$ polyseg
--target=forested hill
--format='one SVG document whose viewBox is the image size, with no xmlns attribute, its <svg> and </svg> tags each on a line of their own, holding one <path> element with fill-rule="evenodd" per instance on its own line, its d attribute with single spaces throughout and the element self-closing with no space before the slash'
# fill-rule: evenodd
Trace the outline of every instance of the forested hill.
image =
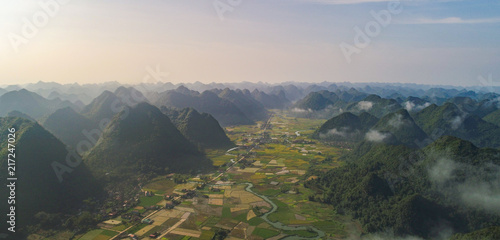
<svg viewBox="0 0 500 240">
<path fill-rule="evenodd" d="M 457 233 L 465 233 L 475 231 L 490 226 L 500 226 L 500 214 L 498 202 L 493 200 L 498 197 L 492 191 L 498 187 L 498 177 L 500 173 L 500 151 L 491 149 L 481 149 L 466 141 L 453 137 L 443 137 L 423 149 L 415 150 L 402 145 L 394 146 L 381 143 L 369 143 L 365 142 L 346 157 L 347 165 L 326 172 L 321 169 L 313 169 L 308 172 L 308 176 L 317 176 L 304 184 L 317 192 L 310 196 L 310 200 L 332 204 L 338 212 L 351 214 L 363 224 L 363 228 L 369 232 L 377 232 L 393 229 L 398 236 L 414 235 L 429 239 L 437 238 L 439 233 L 446 230 Z"/>
<path fill-rule="evenodd" d="M 74 153 L 68 152 L 65 145 L 37 123 L 29 120 L 12 117 L 0 118 L 0 136 L 3 140 L 0 145 L 0 176 L 3 187 L 7 186 L 7 177 L 17 177 L 15 192 L 16 220 L 19 224 L 20 232 L 25 227 L 34 222 L 33 216 L 39 212 L 58 213 L 62 212 L 69 213 L 81 206 L 82 200 L 97 196 L 101 193 L 101 189 L 79 157 Z M 7 203 L 7 197 L 9 193 L 6 188 L 0 192 L 0 198 L 5 199 L 0 202 L 0 209 L 2 216 L 6 216 L 6 211 L 9 207 Z M 14 167 L 8 170 L 15 170 L 15 176 L 7 175 L 8 158 L 16 161 Z M 7 229 L 5 220 L 0 225 L 3 229 Z M 9 138 L 15 139 L 9 147 L 8 142 Z M 15 128 L 15 134 L 8 130 Z"/>
</svg>

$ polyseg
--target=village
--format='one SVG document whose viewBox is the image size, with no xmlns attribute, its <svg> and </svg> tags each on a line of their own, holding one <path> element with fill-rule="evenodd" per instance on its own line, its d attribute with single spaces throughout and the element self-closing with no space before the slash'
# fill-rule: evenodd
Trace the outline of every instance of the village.
<svg viewBox="0 0 500 240">
<path fill-rule="evenodd" d="M 104 221 L 98 225 L 99 229 L 92 230 L 79 238 L 85 240 L 104 239 L 280 239 L 290 235 L 313 239 L 317 234 L 307 230 L 296 231 L 277 229 L 272 223 L 277 222 L 292 226 L 309 226 L 320 229 L 333 238 L 343 236 L 346 219 L 336 215 L 334 211 L 324 211 L 332 207 L 323 204 L 308 202 L 308 196 L 313 193 L 302 185 L 307 170 L 310 166 L 320 164 L 327 159 L 321 167 L 332 168 L 338 163 L 332 160 L 338 153 L 325 146 L 305 137 L 314 128 L 302 130 L 298 135 L 290 125 L 291 120 L 283 116 L 274 116 L 266 123 L 255 126 L 246 126 L 239 128 L 227 129 L 228 134 L 238 146 L 225 151 L 216 151 L 207 154 L 218 168 L 214 174 L 193 176 L 174 174 L 158 177 L 147 183 L 139 184 L 134 191 L 125 194 L 116 192 L 117 200 L 121 201 L 121 207 L 103 212 Z M 270 197 L 275 209 L 269 202 L 246 189 L 248 183 L 253 184 L 253 191 L 263 196 Z M 267 217 L 271 222 L 266 222 L 261 216 L 272 211 Z M 347 221 L 350 228 L 356 228 L 356 224 Z M 300 121 L 296 127 L 304 128 Z"/>
</svg>

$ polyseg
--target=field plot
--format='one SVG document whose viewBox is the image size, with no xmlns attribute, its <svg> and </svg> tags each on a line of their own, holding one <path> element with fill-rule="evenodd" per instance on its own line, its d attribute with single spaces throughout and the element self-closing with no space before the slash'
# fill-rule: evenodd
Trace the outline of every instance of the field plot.
<svg viewBox="0 0 500 240">
<path fill-rule="evenodd" d="M 270 220 L 281 222 L 288 225 L 298 225 L 311 226 L 318 222 L 330 221 L 334 227 L 327 228 L 324 223 L 318 223 L 324 230 L 327 236 L 342 236 L 344 232 L 344 226 L 341 222 L 347 221 L 336 216 L 331 206 L 319 203 L 312 203 L 308 201 L 308 196 L 315 193 L 311 190 L 303 186 L 304 176 L 310 167 L 325 169 L 330 169 L 340 166 L 338 159 L 344 150 L 323 144 L 315 139 L 311 139 L 312 133 L 326 120 L 315 120 L 290 117 L 275 111 L 275 116 L 271 121 L 271 125 L 266 131 L 268 138 L 261 138 L 258 145 L 254 149 L 253 154 L 248 154 L 247 161 L 252 162 L 251 166 L 247 165 L 245 169 L 251 168 L 251 171 L 230 171 L 229 179 L 239 183 L 250 182 L 254 183 L 254 191 L 267 196 L 279 206 L 278 210 L 269 216 Z M 238 196 L 238 187 L 225 192 L 225 197 L 234 199 L 224 205 L 231 203 L 230 212 L 236 212 L 240 211 L 238 204 L 250 204 L 250 208 L 243 217 L 235 216 L 240 220 L 255 224 L 257 219 L 256 215 L 270 210 L 270 206 L 265 202 L 252 202 L 253 200 L 238 203 L 237 199 L 246 199 L 248 196 Z M 263 238 L 282 238 L 282 234 L 309 237 L 314 233 L 306 231 L 280 231 L 264 224 L 258 227 L 251 235 Z M 229 135 L 233 141 L 243 141 L 258 138 L 261 132 L 254 128 L 242 126 L 233 128 Z M 254 168 L 261 168 L 255 172 Z M 249 130 L 254 132 L 244 132 Z"/>
<path fill-rule="evenodd" d="M 179 228 L 174 229 L 171 233 L 179 235 L 193 237 L 198 238 L 200 237 L 202 233 L 201 231 L 187 229 Z"/>
<path fill-rule="evenodd" d="M 216 166 L 221 166 L 221 165 L 229 163 L 231 160 L 232 159 L 234 160 L 238 157 L 234 154 L 236 154 L 236 152 L 227 153 L 226 151 L 222 150 L 211 150 L 207 152 L 207 157 L 211 159 L 213 161 L 213 165 Z"/>
<path fill-rule="evenodd" d="M 168 193 L 166 194 L 171 194 L 173 191 L 176 184 L 171 180 L 163 177 L 155 180 L 148 184 L 143 187 L 143 190 L 148 191 L 153 191 L 154 193 L 161 194 Z"/>
<path fill-rule="evenodd" d="M 175 185 L 175 190 L 176 192 L 180 192 L 182 189 L 191 190 L 195 190 L 197 185 L 199 184 L 195 183 L 183 183 L 185 184 L 180 184 L 176 186 Z"/>
<path fill-rule="evenodd" d="M 216 205 L 221 206 L 223 205 L 223 199 L 221 198 L 210 198 L 208 202 L 208 204 L 212 205 Z"/>
<path fill-rule="evenodd" d="M 187 183 L 177 184 L 165 176 L 156 178 L 142 188 L 143 191 L 150 191 L 154 193 L 150 198 L 141 194 L 139 205 L 129 208 L 128 212 L 134 211 L 142 214 L 142 218 L 154 210 L 148 210 L 150 206 L 163 206 L 172 199 L 164 200 L 164 195 L 179 194 L 176 200 L 180 202 L 172 209 L 162 209 L 147 217 L 153 220 L 152 224 L 121 222 L 121 218 L 103 223 L 105 229 L 91 231 L 80 238 L 86 240 L 106 240 L 131 226 L 126 233 L 134 233 L 143 239 L 148 239 L 149 234 L 159 232 L 167 239 L 212 239 L 220 228 L 228 231 L 228 239 L 277 239 L 291 235 L 306 237 L 314 236 L 310 231 L 286 231 L 274 228 L 259 216 L 271 210 L 271 205 L 263 199 L 245 190 L 248 182 L 253 183 L 253 191 L 265 196 L 278 205 L 278 210 L 267 217 L 272 221 L 278 221 L 286 225 L 314 226 L 326 233 L 325 239 L 336 239 L 340 236 L 345 236 L 345 229 L 356 228 L 356 224 L 349 219 L 340 217 L 332 206 L 309 201 L 309 196 L 315 194 L 313 190 L 304 187 L 305 176 L 307 171 L 310 167 L 325 169 L 334 168 L 340 165 L 338 161 L 341 151 L 330 146 L 326 146 L 310 137 L 316 128 L 322 124 L 324 120 L 306 120 L 278 114 L 271 121 L 264 134 L 263 127 L 265 123 L 261 122 L 257 125 L 232 127 L 226 129 L 231 140 L 240 144 L 238 148 L 231 151 L 223 150 L 207 150 L 206 154 L 218 169 L 210 174 L 191 176 Z M 207 176 L 212 177 L 220 175 L 219 184 L 205 180 Z M 192 189 L 196 194 L 182 196 Z M 105 230 L 112 229 L 117 231 Z"/>
<path fill-rule="evenodd" d="M 149 225 L 145 227 L 135 233 L 138 236 L 142 236 L 146 234 L 148 232 L 156 226 L 154 225 Z"/>
<path fill-rule="evenodd" d="M 150 217 L 154 222 L 153 221 L 152 225 L 159 226 L 165 223 L 168 219 L 176 217 L 179 214 L 175 214 L 175 211 L 173 211 L 161 210 L 154 215 Z"/>
<path fill-rule="evenodd" d="M 93 230 L 87 233 L 79 239 L 82 240 L 105 240 L 109 239 L 118 234 L 118 232 L 107 230 L 97 229 L 99 230 Z"/>
<path fill-rule="evenodd" d="M 145 196 L 141 196 L 140 199 L 139 206 L 143 207 L 147 207 L 155 205 L 159 202 L 163 200 L 163 197 L 161 196 L 151 196 L 149 197 Z"/>
</svg>

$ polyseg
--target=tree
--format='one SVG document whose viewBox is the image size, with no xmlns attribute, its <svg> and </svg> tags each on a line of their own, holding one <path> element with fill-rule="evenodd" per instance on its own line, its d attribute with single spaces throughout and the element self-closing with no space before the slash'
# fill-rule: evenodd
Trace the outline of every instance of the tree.
<svg viewBox="0 0 500 240">
<path fill-rule="evenodd" d="M 53 229 L 57 228 L 60 224 L 60 218 L 59 214 L 52 214 L 48 213 L 41 211 L 43 212 L 38 212 L 35 216 L 36 219 L 42 228 L 47 230 L 48 229 Z"/>
<path fill-rule="evenodd" d="M 202 175 L 200 179 L 204 182 L 202 183 L 205 183 L 206 184 L 210 182 L 211 181 L 211 177 L 208 175 L 204 175 L 203 177 Z"/>
<path fill-rule="evenodd" d="M 213 240 L 222 240 L 226 238 L 229 232 L 228 230 L 218 228 L 218 229 L 215 230 L 215 234 L 212 239 Z"/>
<path fill-rule="evenodd" d="M 184 175 L 180 174 L 174 174 L 173 179 L 174 182 L 178 184 L 182 183 L 186 183 L 187 179 L 188 178 Z"/>
<path fill-rule="evenodd" d="M 283 193 L 286 193 L 290 191 L 291 190 L 291 186 L 286 184 L 284 184 L 280 187 L 280 191 Z"/>
<path fill-rule="evenodd" d="M 76 219 L 74 223 L 74 226 L 77 227 L 82 230 L 86 230 L 91 228 L 95 226 L 94 225 L 98 223 L 98 219 L 95 218 L 90 212 L 84 211 Z"/>
</svg>

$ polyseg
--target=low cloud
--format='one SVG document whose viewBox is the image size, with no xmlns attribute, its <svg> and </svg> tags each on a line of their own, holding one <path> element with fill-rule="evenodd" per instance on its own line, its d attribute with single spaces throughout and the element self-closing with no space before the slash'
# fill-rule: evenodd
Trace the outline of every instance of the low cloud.
<svg viewBox="0 0 500 240">
<path fill-rule="evenodd" d="M 408 122 L 404 120 L 402 115 L 400 114 L 396 114 L 394 117 L 389 120 L 388 124 L 398 129 L 404 125 L 409 124 Z"/>
<path fill-rule="evenodd" d="M 313 110 L 311 109 L 304 109 L 298 108 L 294 108 L 290 111 L 297 113 L 306 113 L 313 112 Z"/>
<path fill-rule="evenodd" d="M 373 106 L 373 103 L 369 101 L 360 101 L 359 103 L 358 101 L 357 107 L 358 109 L 364 111 L 362 110 L 366 111 L 370 110 Z"/>
<path fill-rule="evenodd" d="M 333 129 L 332 129 L 325 133 L 321 133 L 320 136 L 320 138 L 327 138 L 332 136 L 336 136 L 345 137 L 347 134 L 348 133 L 344 131 L 340 131 L 335 128 Z"/>
<path fill-rule="evenodd" d="M 320 133 L 319 137 L 324 139 L 327 138 L 338 137 L 349 138 L 353 138 L 359 136 L 360 133 L 359 130 L 354 130 L 354 131 L 349 128 L 345 127 L 339 129 L 337 128 L 335 128 L 330 130 L 325 133 Z"/>
<path fill-rule="evenodd" d="M 436 183 L 439 184 L 443 184 L 447 181 L 451 179 L 452 177 L 453 172 L 458 168 L 457 164 L 453 161 L 449 159 L 445 158 L 441 158 L 432 168 L 429 169 L 429 177 L 431 181 Z"/>
<path fill-rule="evenodd" d="M 468 207 L 478 209 L 496 214 L 500 214 L 500 166 L 495 164 L 489 163 L 479 166 L 463 163 L 459 163 L 447 158 L 440 158 L 432 167 L 428 169 L 429 179 L 439 191 L 443 192 L 450 200 L 455 199 L 461 204 Z"/>
<path fill-rule="evenodd" d="M 430 103 L 426 103 L 421 105 L 418 105 L 413 102 L 409 101 L 408 101 L 404 103 L 404 108 L 409 112 L 416 112 L 421 110 L 431 105 Z"/>
<path fill-rule="evenodd" d="M 367 236 L 362 237 L 361 239 L 364 240 L 425 240 L 422 238 L 414 236 L 398 237 L 391 233 L 374 233 L 376 234 L 371 234 Z"/>
<path fill-rule="evenodd" d="M 463 123 L 464 119 L 465 121 L 465 116 L 457 116 L 451 120 L 450 123 L 451 126 L 453 130 L 457 130 Z"/>
<path fill-rule="evenodd" d="M 374 142 L 381 142 L 385 140 L 388 136 L 388 134 L 379 132 L 379 131 L 374 130 L 370 130 L 365 136 L 366 140 Z"/>
<path fill-rule="evenodd" d="M 357 239 L 364 240 L 424 240 L 424 238 L 409 235 L 407 236 L 398 236 L 394 234 L 393 230 L 385 230 L 387 231 L 365 235 L 360 238 L 358 237 L 352 236 L 347 239 L 352 240 Z M 437 233 L 431 238 L 437 240 L 447 240 L 453 235 L 453 231 L 446 222 L 441 222 L 433 227 L 432 231 Z"/>
</svg>

